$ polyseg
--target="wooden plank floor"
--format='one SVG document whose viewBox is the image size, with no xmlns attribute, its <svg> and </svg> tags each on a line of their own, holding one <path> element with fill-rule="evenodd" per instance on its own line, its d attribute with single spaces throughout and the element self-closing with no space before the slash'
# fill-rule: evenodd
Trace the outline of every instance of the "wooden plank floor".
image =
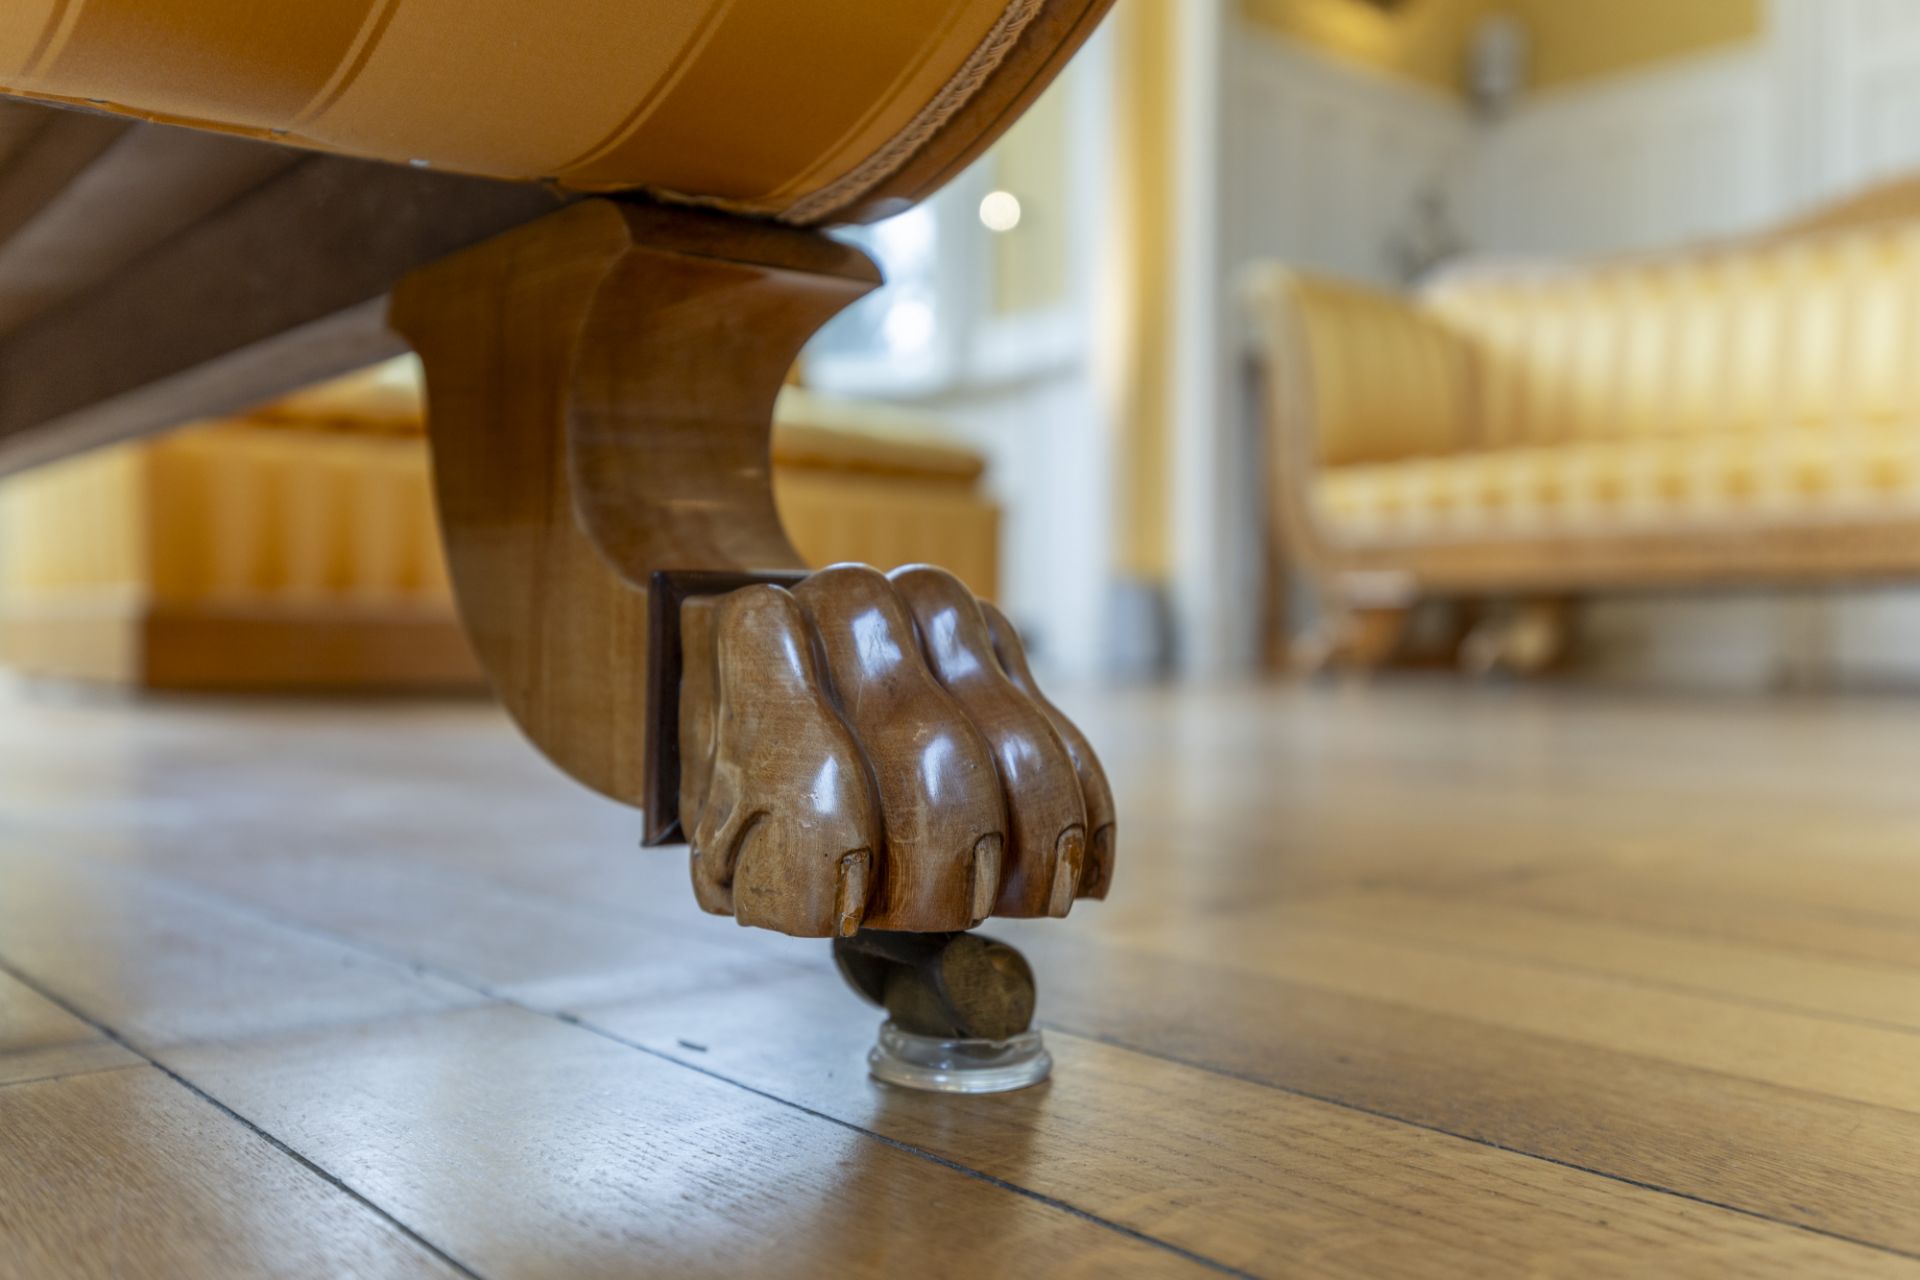
<svg viewBox="0 0 1920 1280">
<path fill-rule="evenodd" d="M 828 972 L 824 946 L 741 929 L 693 909 L 681 854 L 637 849 L 638 821 L 561 780 L 485 706 L 101 702 L 28 691 L 0 705 L 0 1280 L 77 1276 L 1244 1275 L 1920 1275 L 1920 701 L 1636 700 L 1587 692 L 1391 686 L 1068 698 L 1104 752 L 1122 802 L 1123 862 L 1115 897 L 1059 921 L 999 926 L 1035 959 L 1056 1079 L 998 1099 L 943 1099 L 876 1087 L 861 1064 L 875 1020 Z"/>
</svg>

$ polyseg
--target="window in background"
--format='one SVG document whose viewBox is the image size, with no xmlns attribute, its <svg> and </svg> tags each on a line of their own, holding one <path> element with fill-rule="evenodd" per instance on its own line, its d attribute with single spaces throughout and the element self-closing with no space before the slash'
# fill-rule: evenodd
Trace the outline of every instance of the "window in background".
<svg viewBox="0 0 1920 1280">
<path fill-rule="evenodd" d="M 884 222 L 834 233 L 866 250 L 880 264 L 888 283 L 824 326 L 806 352 L 808 381 L 822 390 L 857 396 L 912 398 L 990 387 L 1063 369 L 1084 355 L 1088 327 L 1084 296 L 1086 237 L 1073 235 L 1075 216 L 1089 205 L 1084 157 L 1092 148 L 1072 142 L 1090 126 L 1084 114 L 1097 108 L 1072 67 L 989 153 L 928 202 Z"/>
<path fill-rule="evenodd" d="M 846 229 L 836 234 L 863 249 L 879 264 L 887 283 L 848 308 L 825 326 L 807 348 L 809 376 L 823 385 L 904 392 L 944 382 L 952 359 L 943 348 L 939 289 L 941 209 L 932 201 L 876 224 Z"/>
<path fill-rule="evenodd" d="M 994 318 L 1022 317 L 1052 311 L 1071 300 L 1071 251 L 1067 224 L 1071 200 L 1070 99 L 1048 93 L 984 160 L 992 190 L 981 198 L 980 221 L 989 233 L 988 255 L 991 261 L 989 307 Z"/>
</svg>

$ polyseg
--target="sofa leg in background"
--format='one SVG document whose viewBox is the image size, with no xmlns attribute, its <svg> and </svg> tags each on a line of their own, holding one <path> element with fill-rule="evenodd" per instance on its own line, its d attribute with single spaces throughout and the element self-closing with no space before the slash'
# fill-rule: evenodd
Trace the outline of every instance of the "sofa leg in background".
<svg viewBox="0 0 1920 1280">
<path fill-rule="evenodd" d="M 1575 602 L 1564 596 L 1524 598 L 1503 609 L 1490 610 L 1462 639 L 1458 656 L 1462 670 L 1480 676 L 1499 674 L 1527 677 L 1543 674 L 1557 668 L 1566 660 L 1572 644 Z"/>
<path fill-rule="evenodd" d="M 1296 668 L 1313 673 L 1338 670 L 1372 672 L 1392 663 L 1403 654 L 1410 622 L 1419 599 L 1413 583 L 1401 574 L 1351 574 L 1317 584 L 1316 592 L 1320 606 L 1318 619 L 1295 643 L 1293 657 Z"/>
<path fill-rule="evenodd" d="M 1412 605 L 1352 608 L 1340 621 L 1329 665 L 1371 672 L 1386 666 L 1400 653 L 1412 612 Z"/>
</svg>

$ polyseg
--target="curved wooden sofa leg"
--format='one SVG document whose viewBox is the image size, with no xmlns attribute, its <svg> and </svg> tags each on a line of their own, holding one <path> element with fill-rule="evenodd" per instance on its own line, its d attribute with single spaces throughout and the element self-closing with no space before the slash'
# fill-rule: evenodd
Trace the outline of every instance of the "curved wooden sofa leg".
<svg viewBox="0 0 1920 1280">
<path fill-rule="evenodd" d="M 561 769 L 607 796 L 647 809 L 648 843 L 688 836 L 699 904 L 747 923 L 807 936 L 964 930 L 988 915 L 1064 915 L 1078 896 L 1104 896 L 1112 870 L 1113 797 L 1088 742 L 1035 688 L 1011 626 L 942 570 L 913 565 L 886 575 L 859 565 L 807 573 L 780 526 L 771 488 L 770 427 L 775 398 L 799 347 L 832 315 L 879 283 L 878 271 L 860 252 L 816 233 L 701 212 L 599 200 L 583 202 L 410 275 L 395 292 L 390 317 L 424 362 L 439 517 L 463 621 L 493 685 L 521 728 Z"/>
<path fill-rule="evenodd" d="M 616 800 L 646 806 L 649 594 L 656 572 L 691 570 L 754 572 L 803 568 L 780 526 L 771 494 L 768 425 L 781 382 L 802 344 L 826 319 L 879 283 L 879 273 L 861 253 L 818 235 L 715 215 L 595 200 L 575 205 L 409 275 L 395 291 L 389 319 L 423 360 L 439 519 L 463 623 L 496 691 L 527 736 L 570 776 Z"/>
</svg>

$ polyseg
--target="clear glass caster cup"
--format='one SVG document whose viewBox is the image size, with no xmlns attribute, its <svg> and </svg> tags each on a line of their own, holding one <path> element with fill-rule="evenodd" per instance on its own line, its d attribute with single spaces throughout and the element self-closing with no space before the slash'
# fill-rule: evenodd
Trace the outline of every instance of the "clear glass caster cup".
<svg viewBox="0 0 1920 1280">
<path fill-rule="evenodd" d="M 1053 1063 L 1038 1029 L 1030 1029 L 1005 1040 L 949 1039 L 925 1036 L 903 1031 L 890 1020 L 880 1026 L 877 1042 L 867 1057 L 873 1078 L 907 1088 L 947 1093 L 980 1094 L 1006 1092 L 1028 1087 L 1048 1078 Z"/>
</svg>

